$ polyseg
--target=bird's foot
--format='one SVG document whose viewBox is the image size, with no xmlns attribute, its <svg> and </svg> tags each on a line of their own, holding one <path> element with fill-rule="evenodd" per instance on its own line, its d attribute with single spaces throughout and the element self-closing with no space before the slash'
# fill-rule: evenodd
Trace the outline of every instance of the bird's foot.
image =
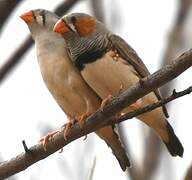
<svg viewBox="0 0 192 180">
<path fill-rule="evenodd" d="M 64 129 L 64 139 L 67 140 L 67 136 L 69 133 L 72 127 L 78 120 L 76 118 L 68 117 L 69 123 L 67 123 L 63 125 Z"/>
<path fill-rule="evenodd" d="M 54 131 L 47 134 L 47 135 L 42 137 L 42 138 L 38 141 L 42 143 L 43 147 L 44 150 L 47 151 L 47 144 L 53 137 L 53 136 L 59 132 L 61 131 Z"/>
<path fill-rule="evenodd" d="M 67 141 L 67 137 L 69 133 L 72 126 L 72 123 L 70 122 L 68 123 L 67 123 L 63 125 L 64 129 L 64 137 L 65 141 Z"/>
<path fill-rule="evenodd" d="M 81 128 L 83 128 L 83 126 L 85 122 L 85 121 L 92 113 L 88 111 L 87 112 L 82 114 L 78 119 L 78 122 Z"/>
<path fill-rule="evenodd" d="M 108 97 L 102 100 L 101 106 L 100 107 L 103 112 L 104 105 L 105 106 L 110 102 L 113 97 L 112 95 L 108 95 Z"/>
</svg>

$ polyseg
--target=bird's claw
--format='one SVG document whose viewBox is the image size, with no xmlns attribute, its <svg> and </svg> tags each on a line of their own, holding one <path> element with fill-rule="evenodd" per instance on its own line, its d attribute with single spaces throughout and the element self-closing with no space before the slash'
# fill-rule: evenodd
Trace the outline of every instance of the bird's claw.
<svg viewBox="0 0 192 180">
<path fill-rule="evenodd" d="M 59 132 L 60 131 L 54 131 L 47 134 L 47 135 L 42 137 L 42 138 L 38 141 L 42 143 L 44 151 L 47 151 L 47 145 L 50 140 L 50 138 L 51 140 L 53 136 Z"/>
<path fill-rule="evenodd" d="M 103 99 L 100 107 L 103 112 L 104 105 L 105 106 L 110 102 L 113 97 L 112 95 L 108 95 L 105 99 Z"/>
<path fill-rule="evenodd" d="M 67 135 L 69 134 L 70 130 L 75 123 L 78 122 L 80 127 L 83 128 L 84 122 L 85 124 L 85 119 L 91 115 L 93 113 L 87 112 L 83 114 L 78 118 L 69 118 L 71 117 L 68 118 L 70 122 L 65 124 L 64 127 L 64 139 L 67 140 Z"/>
<path fill-rule="evenodd" d="M 84 142 L 87 138 L 87 135 L 85 135 L 83 140 Z"/>
<path fill-rule="evenodd" d="M 64 138 L 66 142 L 67 140 L 67 135 L 69 134 L 71 127 L 75 124 L 71 122 L 68 123 L 64 124 Z"/>
<path fill-rule="evenodd" d="M 81 128 L 83 128 L 83 126 L 85 122 L 85 120 L 93 113 L 89 112 L 87 112 L 83 114 L 79 117 L 81 118 L 78 118 L 78 122 Z"/>
</svg>

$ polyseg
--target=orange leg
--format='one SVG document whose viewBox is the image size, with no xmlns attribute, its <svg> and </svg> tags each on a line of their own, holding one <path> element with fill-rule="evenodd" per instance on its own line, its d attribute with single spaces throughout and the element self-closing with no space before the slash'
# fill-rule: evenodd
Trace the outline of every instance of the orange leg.
<svg viewBox="0 0 192 180">
<path fill-rule="evenodd" d="M 111 100 L 113 97 L 112 95 L 108 95 L 108 97 L 102 100 L 101 106 L 100 107 L 102 111 L 104 107 L 104 106 L 108 104 Z"/>
<path fill-rule="evenodd" d="M 81 128 L 83 128 L 83 126 L 85 122 L 85 121 L 92 113 L 87 111 L 86 113 L 82 114 L 78 120 L 78 122 Z M 82 140 L 86 140 L 87 138 L 87 134 L 84 139 Z"/>
<path fill-rule="evenodd" d="M 72 126 L 72 123 L 70 122 L 65 124 L 64 125 L 64 137 L 65 141 L 67 141 L 67 137 L 69 133 Z"/>
<path fill-rule="evenodd" d="M 90 112 L 85 112 L 87 113 L 84 113 L 78 118 L 78 122 L 81 128 L 82 128 L 84 124 L 86 119 L 93 113 Z"/>
<path fill-rule="evenodd" d="M 110 102 L 113 97 L 110 93 L 105 99 L 104 98 L 101 104 L 100 108 L 103 110 L 104 106 Z M 118 94 L 121 94 L 123 92 L 124 88 L 123 84 L 122 83 L 119 89 Z"/>
<path fill-rule="evenodd" d="M 64 126 L 64 139 L 67 140 L 67 136 L 69 133 L 71 128 L 77 121 L 77 119 L 76 118 L 68 117 L 69 123 L 64 124 L 63 128 Z"/>
<path fill-rule="evenodd" d="M 47 144 L 53 136 L 59 132 L 60 131 L 54 131 L 47 134 L 47 135 L 42 137 L 39 141 L 40 142 L 42 142 L 44 150 L 47 151 Z"/>
</svg>

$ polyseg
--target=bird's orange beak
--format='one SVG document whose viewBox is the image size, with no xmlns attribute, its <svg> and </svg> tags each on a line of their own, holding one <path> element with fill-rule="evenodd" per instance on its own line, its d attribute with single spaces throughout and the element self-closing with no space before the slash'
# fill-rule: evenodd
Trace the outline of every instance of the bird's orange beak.
<svg viewBox="0 0 192 180">
<path fill-rule="evenodd" d="M 66 24 L 65 23 L 65 22 L 60 19 L 61 20 L 58 20 L 53 29 L 53 32 L 61 33 L 62 34 L 67 32 L 70 31 Z"/>
<path fill-rule="evenodd" d="M 32 11 L 30 11 L 25 13 L 21 15 L 20 14 L 20 18 L 24 20 L 27 24 L 30 23 L 31 23 L 35 20 L 34 19 Z"/>
</svg>

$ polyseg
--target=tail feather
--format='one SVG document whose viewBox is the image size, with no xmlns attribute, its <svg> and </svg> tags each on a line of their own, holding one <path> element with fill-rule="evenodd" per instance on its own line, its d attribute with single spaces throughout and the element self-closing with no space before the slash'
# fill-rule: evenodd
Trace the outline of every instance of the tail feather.
<svg viewBox="0 0 192 180">
<path fill-rule="evenodd" d="M 111 148 L 113 153 L 118 161 L 120 165 L 122 170 L 124 171 L 128 168 L 126 167 L 130 167 L 130 162 L 125 150 L 119 139 L 118 135 L 111 126 L 106 126 L 108 127 L 101 128 L 100 130 L 96 131 L 97 135 L 105 141 L 110 148 Z"/>
<path fill-rule="evenodd" d="M 113 149 L 113 153 L 118 161 L 120 165 L 122 170 L 125 171 L 127 168 L 128 167 L 132 166 L 131 165 L 127 155 L 124 149 L 124 148 L 121 147 L 121 150 L 120 147 L 119 147 L 118 151 L 114 151 Z"/>
<path fill-rule="evenodd" d="M 184 149 L 181 143 L 178 138 L 175 134 L 173 129 L 169 123 L 167 121 L 167 130 L 169 137 L 169 141 L 167 142 L 164 141 L 165 144 L 167 148 L 172 156 L 178 156 L 182 157 L 183 155 Z"/>
</svg>

